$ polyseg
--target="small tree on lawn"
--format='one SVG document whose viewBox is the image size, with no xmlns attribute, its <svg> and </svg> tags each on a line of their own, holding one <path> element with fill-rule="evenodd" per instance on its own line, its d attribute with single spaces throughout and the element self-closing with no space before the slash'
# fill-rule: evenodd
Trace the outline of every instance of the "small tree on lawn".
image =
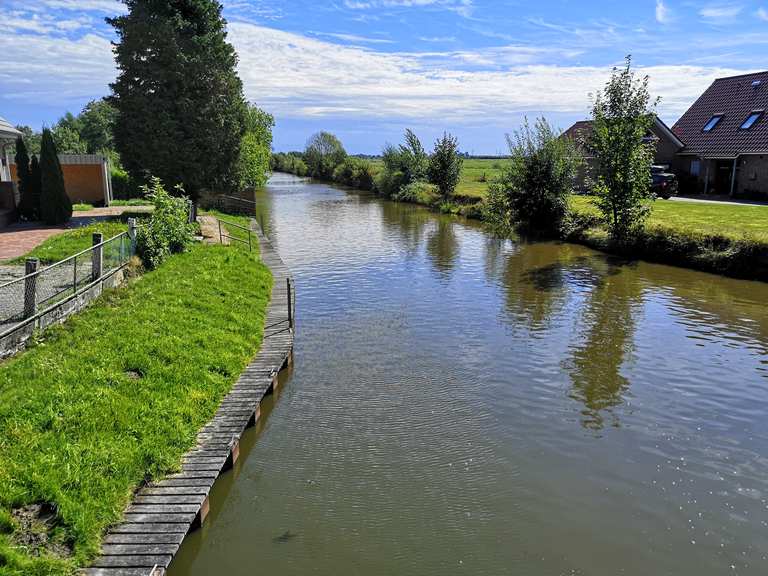
<svg viewBox="0 0 768 576">
<path fill-rule="evenodd" d="M 65 191 L 63 174 L 53 136 L 49 129 L 45 129 L 42 136 L 40 165 L 41 179 L 40 214 L 43 221 L 50 225 L 60 224 L 70 219 L 72 214 L 72 207 L 71 202 Z"/>
<path fill-rule="evenodd" d="M 658 100 L 651 101 L 648 89 L 648 76 L 638 79 L 631 67 L 631 57 L 627 56 L 624 69 L 614 68 L 610 79 L 602 92 L 597 95 L 593 108 L 593 132 L 590 145 L 598 160 L 596 185 L 594 189 L 597 197 L 596 204 L 608 222 L 613 239 L 622 241 L 641 227 L 651 208 L 650 203 L 652 199 L 650 171 L 654 156 L 654 145 L 645 141 L 645 137 L 653 124 Z"/>
<path fill-rule="evenodd" d="M 427 171 L 430 182 L 438 187 L 440 195 L 443 200 L 447 200 L 454 192 L 459 181 L 463 164 L 463 159 L 458 152 L 458 142 L 456 138 L 445 132 L 443 136 L 436 142 L 434 150 L 429 159 L 429 163 Z"/>
<path fill-rule="evenodd" d="M 23 139 L 20 135 L 16 140 L 15 153 L 15 162 L 17 170 L 18 186 L 20 197 L 20 202 L 18 208 L 22 217 L 27 220 L 33 220 L 37 219 L 38 206 L 36 205 L 32 196 L 33 192 L 31 182 L 30 160 L 28 152 Z"/>
<path fill-rule="evenodd" d="M 528 232 L 555 234 L 559 232 L 568 209 L 568 202 L 581 157 L 572 141 L 558 135 L 544 118 L 538 118 L 532 128 L 526 118 L 521 129 L 507 138 L 510 151 L 511 161 L 498 178 L 489 188 L 488 205 L 492 222 L 505 226 L 510 225 Z"/>
</svg>

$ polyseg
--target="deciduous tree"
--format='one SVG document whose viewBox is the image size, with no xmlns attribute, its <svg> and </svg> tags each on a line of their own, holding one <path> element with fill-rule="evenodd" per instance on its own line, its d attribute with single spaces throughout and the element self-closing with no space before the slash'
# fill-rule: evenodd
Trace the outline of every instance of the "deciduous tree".
<svg viewBox="0 0 768 576">
<path fill-rule="evenodd" d="M 447 200 L 454 192 L 459 181 L 463 164 L 463 158 L 459 155 L 458 148 L 458 139 L 447 133 L 444 133 L 443 137 L 436 142 L 434 150 L 429 159 L 428 170 L 429 181 L 438 187 L 440 195 L 443 200 Z"/>
</svg>

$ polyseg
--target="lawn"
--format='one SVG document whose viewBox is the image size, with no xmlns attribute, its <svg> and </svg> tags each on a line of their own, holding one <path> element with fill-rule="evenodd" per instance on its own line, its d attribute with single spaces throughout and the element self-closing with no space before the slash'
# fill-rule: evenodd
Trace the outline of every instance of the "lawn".
<svg viewBox="0 0 768 576">
<path fill-rule="evenodd" d="M 48 333 L 31 349 L 0 365 L 0 574 L 67 574 L 96 555 L 105 528 L 118 521 L 134 490 L 144 481 L 178 469 L 183 454 L 193 446 L 197 430 L 213 416 L 218 404 L 261 345 L 263 325 L 272 282 L 269 270 L 252 253 L 218 245 L 196 245 L 187 253 L 171 256 L 165 264 L 125 287 L 108 292 L 93 306 Z M 52 518 L 29 522 L 39 511 L 52 513 Z"/>
<path fill-rule="evenodd" d="M 27 258 L 39 258 L 44 265 L 64 259 L 92 246 L 92 234 L 98 232 L 103 234 L 105 240 L 127 230 L 127 224 L 120 221 L 103 221 L 70 230 L 49 238 L 25 255 L 15 259 L 11 262 L 21 263 Z"/>
<path fill-rule="evenodd" d="M 650 227 L 665 227 L 683 233 L 718 235 L 737 240 L 746 236 L 768 244 L 768 206 L 716 204 L 666 200 L 657 200 L 653 205 L 653 210 L 647 222 Z M 576 211 L 583 212 L 598 213 L 592 202 L 592 196 L 573 196 L 571 205 Z"/>
</svg>

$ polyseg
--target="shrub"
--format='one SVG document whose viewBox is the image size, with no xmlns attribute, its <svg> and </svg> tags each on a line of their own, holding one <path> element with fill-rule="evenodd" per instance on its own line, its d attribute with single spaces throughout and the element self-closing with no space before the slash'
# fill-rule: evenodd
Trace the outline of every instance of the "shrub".
<svg viewBox="0 0 768 576">
<path fill-rule="evenodd" d="M 392 196 L 392 199 L 397 201 L 410 202 L 424 204 L 430 204 L 438 197 L 439 192 L 435 185 L 422 181 L 416 181 L 403 186 Z"/>
<path fill-rule="evenodd" d="M 63 174 L 59 160 L 56 146 L 54 142 L 52 132 L 47 128 L 42 133 L 40 167 L 41 177 L 40 215 L 45 224 L 54 225 L 63 223 L 70 219 L 72 214 L 72 205 L 65 189 Z"/>
<path fill-rule="evenodd" d="M 378 193 L 385 197 L 390 198 L 396 195 L 404 185 L 408 184 L 405 174 L 400 171 L 391 171 L 385 167 L 375 178 L 375 187 Z"/>
<path fill-rule="evenodd" d="M 40 204 L 42 184 L 42 177 L 40 163 L 37 155 L 33 155 L 30 164 L 30 183 L 29 181 L 31 202 L 35 209 L 35 218 L 40 218 Z"/>
<path fill-rule="evenodd" d="M 192 241 L 194 228 L 189 222 L 190 200 L 184 196 L 173 197 L 166 191 L 159 178 L 152 178 L 150 185 L 143 187 L 145 196 L 153 202 L 154 210 L 151 217 L 140 222 L 137 232 L 137 251 L 147 269 L 153 269 L 159 266 L 170 254 L 184 251 Z M 183 195 L 183 190 L 177 186 L 178 191 Z"/>
<path fill-rule="evenodd" d="M 462 157 L 458 154 L 458 142 L 456 138 L 445 132 L 443 136 L 436 142 L 434 150 L 430 158 L 427 172 L 431 183 L 436 185 L 443 200 L 447 200 L 452 195 L 455 190 L 460 178 L 463 161 Z"/>
<path fill-rule="evenodd" d="M 539 118 L 532 129 L 525 120 L 521 130 L 515 133 L 514 139 L 508 137 L 511 156 L 511 162 L 489 188 L 486 211 L 489 221 L 502 226 L 511 225 L 524 231 L 551 234 L 559 232 L 568 209 L 568 200 L 580 161 L 579 156 L 571 140 L 558 137 L 544 118 Z"/>
<path fill-rule="evenodd" d="M 372 190 L 374 186 L 374 174 L 373 167 L 369 161 L 363 159 L 347 157 L 344 162 L 335 169 L 333 176 L 333 181 L 344 185 L 363 190 Z"/>
</svg>

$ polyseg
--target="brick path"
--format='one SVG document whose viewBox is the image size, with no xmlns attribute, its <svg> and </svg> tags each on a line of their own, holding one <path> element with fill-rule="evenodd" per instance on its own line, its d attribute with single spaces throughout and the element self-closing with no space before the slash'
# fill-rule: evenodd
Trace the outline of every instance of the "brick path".
<svg viewBox="0 0 768 576">
<path fill-rule="evenodd" d="M 134 212 L 148 210 L 148 208 L 131 206 L 96 208 L 86 212 L 74 212 L 71 220 L 65 226 L 45 226 L 38 223 L 16 223 L 0 230 L 0 261 L 16 258 L 25 254 L 49 238 L 70 229 L 85 226 L 99 220 L 104 220 L 114 216 L 118 216 L 127 211 Z"/>
</svg>

